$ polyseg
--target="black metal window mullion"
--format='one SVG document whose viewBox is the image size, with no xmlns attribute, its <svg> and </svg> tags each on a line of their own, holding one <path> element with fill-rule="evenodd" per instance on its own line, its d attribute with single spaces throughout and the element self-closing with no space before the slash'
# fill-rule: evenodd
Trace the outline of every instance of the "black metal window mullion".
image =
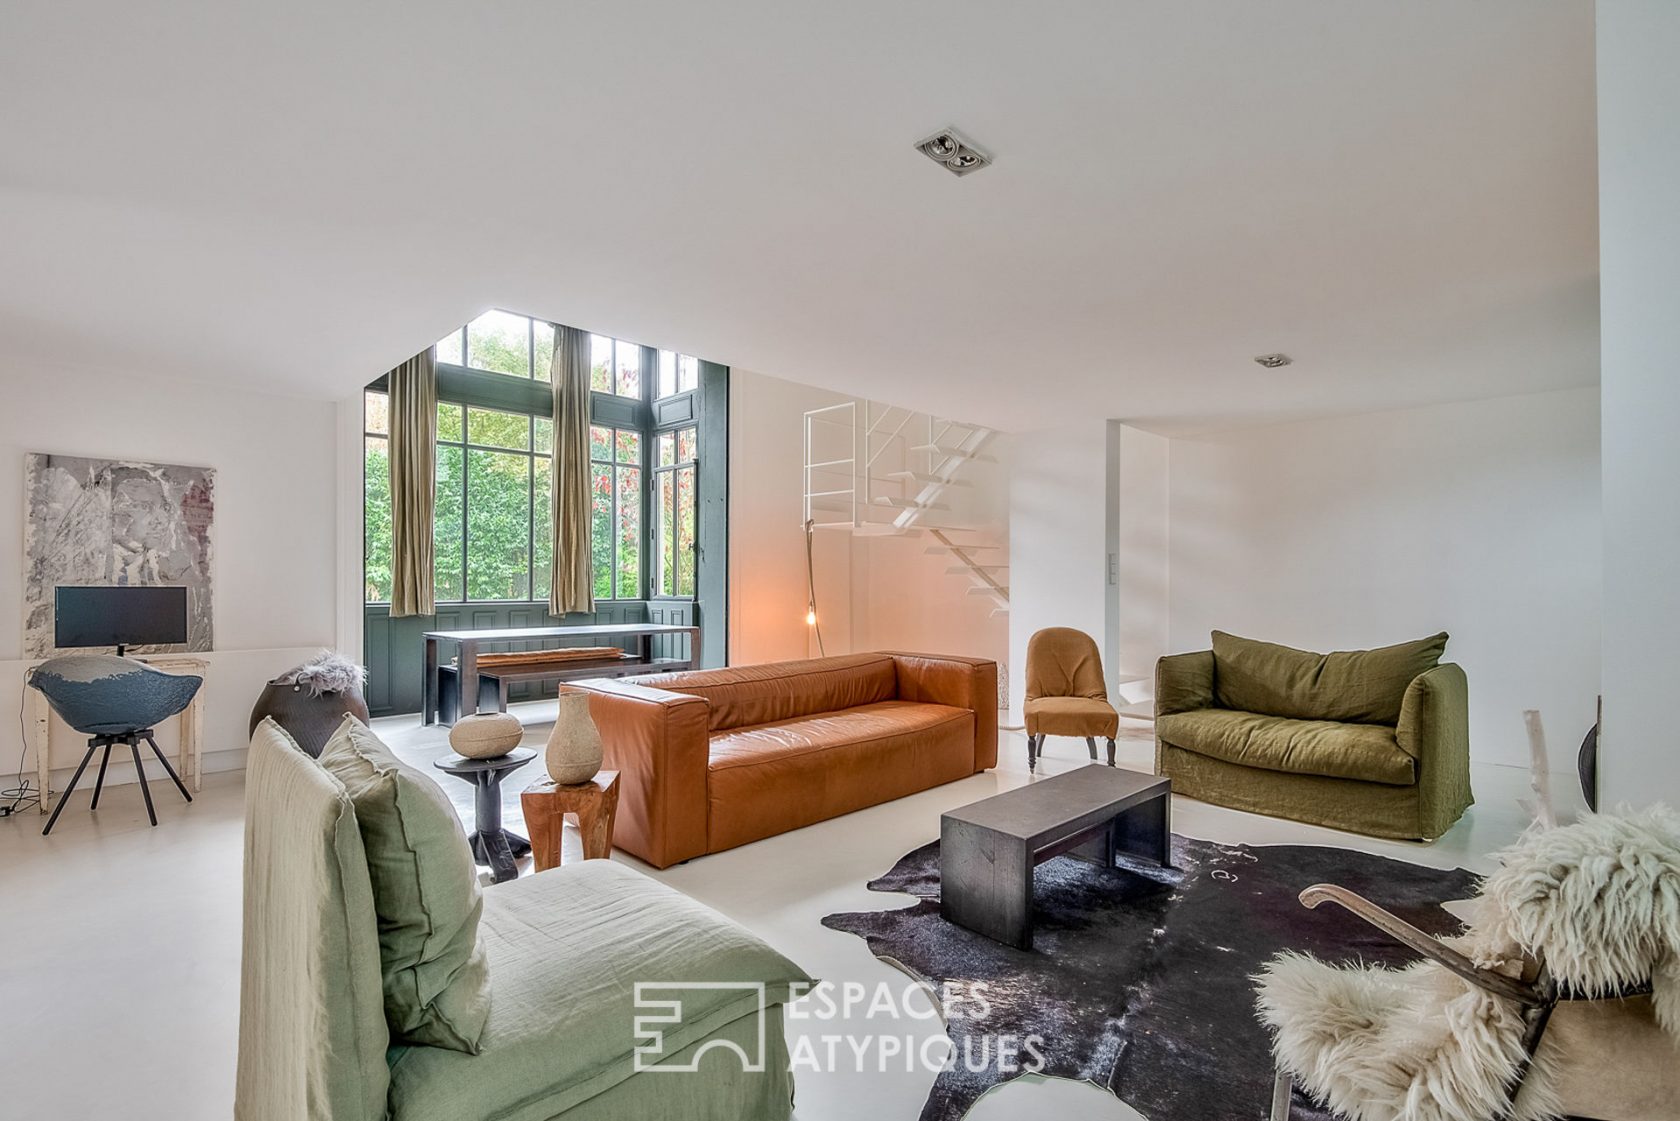
<svg viewBox="0 0 1680 1121">
<path fill-rule="evenodd" d="M 609 563 L 610 567 L 609 586 L 610 598 L 616 601 L 619 597 L 619 536 L 621 532 L 617 443 L 619 429 L 608 427 L 608 456 L 607 479 L 609 487 L 610 510 L 609 515 Z M 616 341 L 614 355 L 614 366 L 611 375 L 616 380 Z"/>
<path fill-rule="evenodd" d="M 461 579 L 461 600 L 463 604 L 469 602 L 467 579 L 468 529 L 468 504 L 470 460 L 466 429 L 468 406 L 463 402 L 449 401 L 444 403 L 456 405 L 460 409 L 461 417 L 460 427 L 456 434 L 461 448 L 461 542 L 458 562 Z M 463 360 L 465 356 L 465 328 L 463 328 Z"/>
<path fill-rule="evenodd" d="M 531 453 L 527 461 L 527 520 L 528 524 L 527 545 L 527 599 L 535 602 L 537 598 L 535 558 L 535 488 L 536 434 L 535 417 L 527 415 L 527 446 Z M 534 343 L 534 327 L 531 338 Z"/>
<path fill-rule="evenodd" d="M 461 600 L 463 604 L 471 602 L 468 586 L 468 558 L 470 554 L 469 521 L 469 505 L 471 469 L 470 447 L 467 443 L 467 406 L 461 403 L 462 427 L 460 434 L 462 442 L 461 527 L 460 571 L 461 577 Z"/>
<path fill-rule="evenodd" d="M 643 346 L 639 349 L 641 410 L 638 425 L 639 479 L 641 506 L 640 537 L 641 541 L 638 565 L 639 594 L 644 601 L 652 599 L 657 591 L 652 571 L 658 553 L 651 546 L 651 534 L 655 520 L 649 516 L 653 502 L 652 475 L 654 417 L 652 403 L 657 396 L 658 382 L 658 353 L 656 348 Z"/>
</svg>

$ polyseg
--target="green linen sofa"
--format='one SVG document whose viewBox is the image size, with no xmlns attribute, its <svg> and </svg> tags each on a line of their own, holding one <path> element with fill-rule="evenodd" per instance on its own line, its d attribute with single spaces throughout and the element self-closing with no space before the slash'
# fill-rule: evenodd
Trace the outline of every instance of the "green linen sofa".
<svg viewBox="0 0 1680 1121">
<path fill-rule="evenodd" d="M 387 1025 L 382 994 L 380 944 L 369 870 L 353 804 L 336 776 L 305 753 L 270 719 L 253 734 L 247 771 L 243 960 L 235 1118 L 244 1121 L 604 1121 L 612 1119 L 785 1121 L 791 1114 L 793 1088 L 781 1007 L 809 978 L 794 964 L 729 919 L 610 859 L 586 861 L 486 888 L 479 930 L 488 960 L 490 1010 L 477 1053 L 397 1043 Z M 653 1001 L 682 1001 L 679 1019 L 667 1023 Z M 637 1006 L 636 985 L 656 985 Z"/>
<path fill-rule="evenodd" d="M 1468 685 L 1461 667 L 1442 662 L 1447 634 L 1376 650 L 1317 654 L 1214 632 L 1213 649 L 1164 657 L 1156 665 L 1156 772 L 1172 779 L 1174 793 L 1238 809 L 1382 837 L 1433 840 L 1450 828 L 1473 802 L 1468 767 Z"/>
</svg>

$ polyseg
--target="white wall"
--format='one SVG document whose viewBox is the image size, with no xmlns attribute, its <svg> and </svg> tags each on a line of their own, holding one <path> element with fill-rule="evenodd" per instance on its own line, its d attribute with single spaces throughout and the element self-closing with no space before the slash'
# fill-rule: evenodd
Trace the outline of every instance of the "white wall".
<svg viewBox="0 0 1680 1121">
<path fill-rule="evenodd" d="M 213 572 L 215 645 L 205 685 L 205 771 L 242 767 L 249 710 L 264 681 L 335 639 L 335 563 L 338 475 L 335 404 L 162 378 L 92 375 L 0 360 L 0 381 L 6 388 L 6 408 L 0 411 L 0 525 L 12 527 L 13 542 L 22 539 L 24 454 L 42 452 L 204 465 L 216 468 Z M 23 690 L 21 545 L 0 552 L 0 690 L 13 730 L 0 769 L 8 778 L 16 760 L 16 715 Z M 59 724 L 52 738 L 53 767 L 65 773 L 82 757 L 83 739 Z M 172 726 L 159 736 L 166 748 L 175 741 Z M 112 777 L 124 782 L 131 777 L 113 762 Z M 69 775 L 54 776 L 59 787 Z"/>
<path fill-rule="evenodd" d="M 1314 650 L 1366 648 L 1449 631 L 1448 659 L 1464 665 L 1471 687 L 1472 756 L 1480 761 L 1527 765 L 1522 710 L 1538 708 L 1547 724 L 1554 770 L 1565 770 L 1594 717 L 1599 686 L 1600 538 L 1598 393 L 1587 388 L 1258 428 L 1170 442 L 1170 637 L 1174 650 L 1204 649 L 1213 628 Z"/>
<path fill-rule="evenodd" d="M 1680 807 L 1680 732 L 1676 728 L 1674 695 L 1680 675 L 1680 412 L 1680 209 L 1676 203 L 1680 172 L 1680 6 L 1671 0 L 1599 0 L 1597 37 L 1600 185 L 1604 554 L 1604 721 L 1601 745 L 1601 804 L 1663 800 Z"/>
<path fill-rule="evenodd" d="M 730 374 L 729 587 L 729 659 L 732 664 L 749 664 L 806 657 L 811 636 L 804 620 L 807 596 L 803 531 L 801 527 L 803 443 L 803 412 L 846 400 L 841 395 L 735 368 Z M 849 586 L 849 573 L 836 571 L 833 557 L 823 556 L 825 639 L 838 639 L 843 629 L 839 617 L 830 619 L 831 611 L 839 612 Z M 831 582 L 838 594 L 829 595 Z"/>
<path fill-rule="evenodd" d="M 819 649 L 805 620 L 807 594 L 802 509 L 803 413 L 849 400 L 843 395 L 746 370 L 733 369 L 730 384 L 730 661 L 739 665 L 817 655 Z M 989 602 L 966 594 L 966 582 L 945 573 L 948 559 L 926 554 L 927 541 L 921 536 L 863 537 L 836 530 L 818 530 L 814 541 L 816 587 L 824 647 L 829 655 L 875 649 L 915 649 L 1003 659 L 1007 646 L 1007 621 L 991 616 Z M 1000 459 L 998 464 L 964 470 L 971 486 L 949 490 L 952 517 L 1006 540 L 1007 505 L 1004 494 L 1009 441 L 999 440 L 986 450 Z"/>
<path fill-rule="evenodd" d="M 1116 623 L 1110 647 L 1118 678 L 1140 677 L 1144 680 L 1120 689 L 1127 696 L 1152 696 L 1154 663 L 1170 649 L 1169 610 L 1169 439 L 1125 424 L 1111 424 L 1111 459 L 1114 481 L 1113 504 L 1116 527 L 1112 608 Z"/>
<path fill-rule="evenodd" d="M 1020 723 L 1026 648 L 1030 635 L 1048 626 L 1080 628 L 1101 642 L 1108 631 L 1108 595 L 1106 575 L 1109 529 L 1109 424 L 1103 419 L 1091 419 L 1058 429 L 1017 434 L 1009 492 L 1009 528 L 1011 576 L 1011 608 L 1009 630 L 1010 722 Z M 1114 673 L 1112 651 L 1104 650 L 1105 670 Z"/>
</svg>

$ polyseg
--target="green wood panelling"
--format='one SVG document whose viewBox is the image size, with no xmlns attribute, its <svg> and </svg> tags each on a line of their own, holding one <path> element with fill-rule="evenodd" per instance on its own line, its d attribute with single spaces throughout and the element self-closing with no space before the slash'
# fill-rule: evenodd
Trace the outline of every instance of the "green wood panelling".
<svg viewBox="0 0 1680 1121">
<path fill-rule="evenodd" d="M 549 615 L 544 604 L 482 603 L 441 606 L 435 616 L 391 619 L 385 605 L 369 605 L 364 612 L 365 663 L 369 670 L 365 696 L 372 716 L 420 712 L 423 670 L 423 632 L 436 630 L 526 627 L 598 623 L 653 622 L 689 625 L 695 615 L 695 604 L 686 600 L 654 601 L 603 601 L 593 614 L 578 613 L 559 618 Z M 528 700 L 555 696 L 555 685 L 530 682 L 515 684 L 510 690 L 510 700 Z M 677 656 L 686 652 L 686 640 L 677 635 L 655 637 L 655 656 Z M 485 649 L 538 649 L 559 643 L 530 641 L 499 644 Z M 601 645 L 591 641 L 569 640 L 569 645 Z M 442 653 L 446 661 L 453 653 L 446 649 Z"/>
</svg>

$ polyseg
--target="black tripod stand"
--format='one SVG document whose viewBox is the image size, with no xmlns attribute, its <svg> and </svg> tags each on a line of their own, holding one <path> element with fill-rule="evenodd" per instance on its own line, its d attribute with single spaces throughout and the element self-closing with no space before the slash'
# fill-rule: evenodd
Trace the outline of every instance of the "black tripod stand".
<svg viewBox="0 0 1680 1121">
<path fill-rule="evenodd" d="M 151 727 L 119 733 L 95 735 L 89 739 L 88 749 L 43 830 L 43 836 L 49 834 L 95 752 L 103 747 L 103 753 L 91 802 L 90 810 L 97 807 L 113 745 L 125 744 L 129 746 L 151 825 L 156 827 L 157 821 L 138 745 L 144 739 L 188 803 L 192 801 L 191 795 L 156 743 Z"/>
</svg>

